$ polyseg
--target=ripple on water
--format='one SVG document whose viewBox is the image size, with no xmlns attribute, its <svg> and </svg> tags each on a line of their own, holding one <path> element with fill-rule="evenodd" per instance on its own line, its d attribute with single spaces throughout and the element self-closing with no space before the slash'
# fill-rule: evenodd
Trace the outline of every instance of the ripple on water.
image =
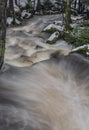
<svg viewBox="0 0 89 130">
<path fill-rule="evenodd" d="M 21 109 L 17 109 L 16 107 L 9 105 L 0 105 L 0 130 L 27 130 L 28 124 L 28 114 L 26 110 Z"/>
</svg>

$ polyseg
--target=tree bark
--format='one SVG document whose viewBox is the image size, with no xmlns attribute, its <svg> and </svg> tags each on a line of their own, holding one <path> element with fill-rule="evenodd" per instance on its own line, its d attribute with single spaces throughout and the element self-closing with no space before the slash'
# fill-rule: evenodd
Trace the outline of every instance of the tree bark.
<svg viewBox="0 0 89 130">
<path fill-rule="evenodd" d="M 14 5 L 13 0 L 9 0 L 9 4 L 10 12 L 12 16 L 13 20 L 13 24 L 15 24 L 15 18 Z"/>
<path fill-rule="evenodd" d="M 76 9 L 76 4 L 77 4 L 76 0 L 74 2 L 74 9 Z"/>
<path fill-rule="evenodd" d="M 17 0 L 15 0 L 15 4 L 17 5 Z"/>
<path fill-rule="evenodd" d="M 71 0 L 66 0 L 66 4 L 65 15 L 65 24 L 66 32 L 70 32 L 71 26 L 70 28 L 71 18 Z"/>
<path fill-rule="evenodd" d="M 4 56 L 5 50 L 5 46 L 6 32 L 6 12 L 7 0 L 0 0 L 0 71 L 4 62 Z"/>
<path fill-rule="evenodd" d="M 37 3 L 36 11 L 40 13 L 41 9 L 41 4 L 40 0 L 38 0 Z"/>
</svg>

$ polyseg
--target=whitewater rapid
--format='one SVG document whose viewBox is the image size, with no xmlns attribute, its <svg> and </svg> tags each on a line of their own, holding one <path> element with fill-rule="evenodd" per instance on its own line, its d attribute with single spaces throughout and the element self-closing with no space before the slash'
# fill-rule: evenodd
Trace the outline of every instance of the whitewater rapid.
<svg viewBox="0 0 89 130">
<path fill-rule="evenodd" d="M 49 24 L 55 21 L 56 20 L 62 20 L 61 15 L 50 15 L 46 16 L 35 16 L 27 21 L 24 26 L 11 28 L 7 29 L 7 37 L 6 44 L 5 59 L 5 63 L 9 63 L 9 64 L 21 67 L 24 66 L 30 66 L 35 63 L 44 60 L 49 59 L 50 55 L 51 54 L 56 51 L 60 51 L 65 54 L 68 54 L 71 50 L 71 46 L 70 46 L 64 41 L 60 40 L 55 43 L 57 44 L 51 45 L 47 44 L 46 41 L 50 34 L 43 32 L 43 29 Z"/>
</svg>

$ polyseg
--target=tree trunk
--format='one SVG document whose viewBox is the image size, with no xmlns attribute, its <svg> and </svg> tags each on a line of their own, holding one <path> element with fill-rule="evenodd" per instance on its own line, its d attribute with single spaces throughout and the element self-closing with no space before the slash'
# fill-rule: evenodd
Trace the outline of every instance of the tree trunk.
<svg viewBox="0 0 89 130">
<path fill-rule="evenodd" d="M 40 15 L 41 8 L 41 4 L 40 0 L 38 0 L 37 4 L 36 11 L 39 12 Z"/>
<path fill-rule="evenodd" d="M 76 9 L 76 4 L 77 4 L 76 0 L 74 2 L 74 9 Z"/>
<path fill-rule="evenodd" d="M 0 0 L 0 71 L 4 62 L 4 58 L 5 46 L 6 32 L 6 12 L 7 0 Z"/>
<path fill-rule="evenodd" d="M 71 0 L 66 0 L 66 4 L 65 15 L 65 24 L 66 32 L 70 32 L 71 26 L 70 28 L 71 18 Z"/>
<path fill-rule="evenodd" d="M 14 5 L 13 0 L 9 0 L 9 6 L 11 15 L 13 19 L 13 24 L 15 24 L 15 18 Z"/>
<path fill-rule="evenodd" d="M 15 4 L 17 5 L 17 0 L 15 0 Z"/>
<path fill-rule="evenodd" d="M 79 0 L 78 5 L 78 13 L 82 12 L 80 11 L 81 9 L 81 4 L 80 0 Z"/>
</svg>

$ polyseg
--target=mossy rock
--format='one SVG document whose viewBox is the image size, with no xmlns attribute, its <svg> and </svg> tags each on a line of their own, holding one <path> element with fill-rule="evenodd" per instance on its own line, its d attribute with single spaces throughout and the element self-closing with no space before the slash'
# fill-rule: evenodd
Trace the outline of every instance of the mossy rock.
<svg viewBox="0 0 89 130">
<path fill-rule="evenodd" d="M 80 54 L 81 54 L 85 56 L 89 56 L 86 54 L 89 53 L 89 51 L 88 46 L 83 47 L 85 48 L 79 48 L 78 50 L 72 51 Z"/>
<path fill-rule="evenodd" d="M 45 31 L 42 32 L 45 32 L 50 33 L 51 34 L 57 31 L 59 31 L 55 28 L 51 28 Z"/>
<path fill-rule="evenodd" d="M 58 39 L 56 38 L 50 41 L 50 40 L 45 41 L 49 44 L 55 44 Z"/>
<path fill-rule="evenodd" d="M 89 27 L 89 20 L 84 20 L 84 21 L 81 26 L 84 26 Z"/>
<path fill-rule="evenodd" d="M 87 53 L 88 51 L 89 53 L 88 47 L 84 47 L 86 48 L 79 49 L 77 52 L 81 54 L 86 55 Z"/>
<path fill-rule="evenodd" d="M 60 33 L 57 31 L 55 32 L 54 32 L 46 42 L 50 44 L 54 44 L 59 38 L 60 37 Z"/>
</svg>

